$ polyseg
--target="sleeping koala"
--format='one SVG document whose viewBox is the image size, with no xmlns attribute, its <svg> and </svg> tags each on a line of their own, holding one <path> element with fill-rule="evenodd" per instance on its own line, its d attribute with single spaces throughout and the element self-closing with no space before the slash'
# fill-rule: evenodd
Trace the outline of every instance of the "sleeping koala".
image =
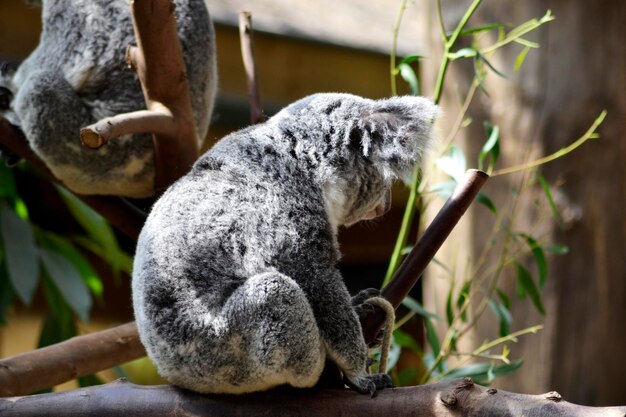
<svg viewBox="0 0 626 417">
<path fill-rule="evenodd" d="M 392 384 L 388 375 L 366 373 L 367 351 L 356 311 L 372 292 L 368 289 L 351 298 L 336 267 L 339 257 L 336 228 L 384 213 L 389 203 L 388 194 L 393 178 L 408 178 L 431 141 L 432 123 L 439 109 L 427 99 L 407 96 L 375 101 L 346 94 L 316 94 L 295 102 L 261 125 L 253 126 L 225 137 L 197 161 L 190 173 L 171 186 L 154 206 L 139 237 L 132 280 L 134 310 L 141 340 L 161 374 L 174 384 L 202 393 L 248 393 L 287 384 L 297 387 L 311 387 L 318 381 L 327 357 L 338 365 L 347 384 L 361 393 L 372 393 Z"/>
<path fill-rule="evenodd" d="M 58 179 L 75 192 L 85 194 L 111 194 L 132 197 L 145 197 L 154 194 L 154 169 L 152 140 L 150 135 L 127 135 L 111 142 L 101 149 L 94 150 L 83 147 L 80 141 L 80 129 L 106 117 L 145 108 L 145 102 L 137 76 L 126 66 L 125 51 L 128 45 L 136 43 L 133 30 L 128 0 L 42 0 L 43 29 L 39 45 L 13 74 L 5 72 L 0 79 L 0 114 L 22 129 L 32 149 L 47 165 Z M 177 25 L 189 82 L 195 127 L 199 139 L 203 140 L 207 133 L 216 91 L 216 59 L 213 27 L 204 0 L 174 0 Z"/>
</svg>

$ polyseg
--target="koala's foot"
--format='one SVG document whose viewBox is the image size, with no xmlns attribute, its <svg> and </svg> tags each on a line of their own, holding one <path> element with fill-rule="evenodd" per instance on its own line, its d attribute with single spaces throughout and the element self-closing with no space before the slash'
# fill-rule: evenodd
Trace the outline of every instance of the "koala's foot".
<svg viewBox="0 0 626 417">
<path fill-rule="evenodd" d="M 374 397 L 377 391 L 386 388 L 392 388 L 394 387 L 392 379 L 388 374 L 375 374 L 373 375 L 367 375 L 355 378 L 344 377 L 344 383 L 349 387 L 362 394 L 370 394 L 371 397 Z"/>
<path fill-rule="evenodd" d="M 368 288 L 360 291 L 352 297 L 351 302 L 353 306 L 357 306 L 362 304 L 368 299 L 374 297 L 380 296 L 380 290 L 373 288 Z"/>
</svg>

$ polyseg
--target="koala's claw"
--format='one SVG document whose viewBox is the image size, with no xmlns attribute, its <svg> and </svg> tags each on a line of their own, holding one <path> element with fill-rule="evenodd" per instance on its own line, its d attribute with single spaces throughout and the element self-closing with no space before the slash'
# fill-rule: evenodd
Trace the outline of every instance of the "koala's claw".
<svg viewBox="0 0 626 417">
<path fill-rule="evenodd" d="M 354 296 L 353 296 L 351 301 L 353 306 L 361 305 L 362 304 L 368 299 L 374 297 L 380 296 L 380 290 L 379 290 L 375 288 L 369 288 L 362 290 L 359 292 Z"/>
<path fill-rule="evenodd" d="M 390 376 L 386 374 L 375 374 L 373 375 L 369 375 L 359 378 L 354 382 L 347 378 L 344 378 L 344 381 L 347 386 L 362 394 L 368 394 L 372 397 L 375 396 L 377 391 L 386 388 L 394 388 L 393 382 Z"/>
</svg>

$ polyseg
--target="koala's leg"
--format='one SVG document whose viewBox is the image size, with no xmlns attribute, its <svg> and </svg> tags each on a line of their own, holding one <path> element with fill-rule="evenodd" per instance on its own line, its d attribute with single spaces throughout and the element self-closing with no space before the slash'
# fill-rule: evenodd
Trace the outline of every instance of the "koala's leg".
<svg viewBox="0 0 626 417">
<path fill-rule="evenodd" d="M 315 285 L 305 289 L 311 304 L 320 329 L 321 336 L 328 355 L 342 371 L 347 384 L 352 388 L 362 393 L 374 394 L 376 390 L 392 386 L 391 378 L 384 374 L 369 375 L 367 371 L 368 357 L 360 323 L 349 294 L 338 271 L 334 270 L 319 273 L 314 281 Z"/>
<path fill-rule="evenodd" d="M 92 121 L 89 112 L 72 87 L 63 77 L 59 71 L 42 69 L 33 71 L 24 79 L 13 101 L 12 106 L 20 121 L 20 125 L 35 152 L 53 169 L 56 163 L 66 163 L 71 162 L 72 155 L 77 153 L 81 144 L 72 138 L 78 138 L 80 129 Z"/>
<path fill-rule="evenodd" d="M 280 273 L 270 272 L 251 277 L 229 297 L 214 325 L 219 335 L 219 325 L 224 325 L 227 329 L 219 344 L 215 344 L 210 356 L 202 359 L 216 365 L 207 377 L 204 386 L 190 388 L 198 391 L 211 392 L 242 393 L 264 390 L 277 386 L 287 384 L 297 387 L 312 387 L 318 380 L 325 364 L 325 356 L 313 312 L 302 290 L 292 279 Z"/>
</svg>

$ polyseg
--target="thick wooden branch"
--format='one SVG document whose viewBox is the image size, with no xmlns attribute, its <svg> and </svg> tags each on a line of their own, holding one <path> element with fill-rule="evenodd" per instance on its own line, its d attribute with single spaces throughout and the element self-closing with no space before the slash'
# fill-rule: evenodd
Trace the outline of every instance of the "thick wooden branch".
<svg viewBox="0 0 626 417">
<path fill-rule="evenodd" d="M 112 225 L 132 239 L 136 240 L 146 218 L 146 214 L 122 198 L 110 196 L 83 196 L 79 195 L 78 197 L 108 220 Z M 36 168 L 45 177 L 52 182 L 60 183 L 51 172 L 44 162 L 33 152 L 23 134 L 18 128 L 10 124 L 7 120 L 0 118 L 0 143 L 9 150 L 18 155 Z"/>
<path fill-rule="evenodd" d="M 86 415 L 95 415 L 105 417 L 121 416 L 149 417 L 172 416 L 247 416 L 370 416 L 423 417 L 492 416 L 506 417 L 521 416 L 552 417 L 560 416 L 580 417 L 625 417 L 626 407 L 585 407 L 566 402 L 555 392 L 539 395 L 525 395 L 490 389 L 474 384 L 468 379 L 428 385 L 383 390 L 374 398 L 348 390 L 308 390 L 280 389 L 256 394 L 240 395 L 202 395 L 169 386 L 140 386 L 121 380 L 109 384 L 57 393 L 0 399 L 0 414 L 5 417 L 24 417 Z"/>
<path fill-rule="evenodd" d="M 0 361 L 0 396 L 11 396 L 27 394 L 56 385 L 59 380 L 68 381 L 81 376 L 89 375 L 145 355 L 145 351 L 139 340 L 135 323 L 130 323 L 100 332 L 72 338 L 64 342 L 39 349 L 19 355 Z"/>
<path fill-rule="evenodd" d="M 439 249 L 473 201 L 479 191 L 489 177 L 485 172 L 474 170 L 468 170 L 463 180 L 457 187 L 454 192 L 427 228 L 418 242 L 400 266 L 388 284 L 382 291 L 382 296 L 389 301 L 396 309 L 409 293 Z M 362 323 L 365 340 L 369 343 L 374 341 L 385 319 L 385 315 L 382 309 L 375 307 L 374 311 L 365 317 Z"/>
<path fill-rule="evenodd" d="M 155 194 L 160 194 L 173 182 L 188 172 L 199 155 L 198 140 L 194 125 L 188 81 L 177 31 L 174 13 L 175 5 L 171 0 L 130 0 L 137 47 L 130 47 L 127 51 L 127 62 L 137 72 L 142 88 L 148 110 L 119 115 L 102 120 L 81 130 L 81 139 L 86 146 L 97 148 L 119 136 L 130 133 L 153 133 L 155 164 Z"/>
<path fill-rule="evenodd" d="M 254 50 L 254 44 L 251 12 L 244 11 L 239 14 L 239 24 L 241 51 L 246 75 L 248 94 L 248 100 L 250 108 L 250 119 L 252 124 L 262 123 L 265 119 L 261 103 L 256 68 L 256 62 Z"/>
</svg>

